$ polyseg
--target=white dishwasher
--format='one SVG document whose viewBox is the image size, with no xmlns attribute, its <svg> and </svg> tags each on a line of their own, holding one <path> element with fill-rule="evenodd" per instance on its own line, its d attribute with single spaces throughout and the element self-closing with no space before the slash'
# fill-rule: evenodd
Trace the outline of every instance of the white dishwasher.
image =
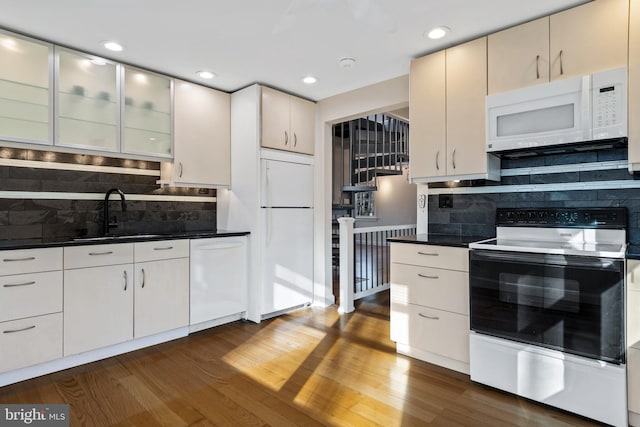
<svg viewBox="0 0 640 427">
<path fill-rule="evenodd" d="M 247 243 L 247 236 L 194 239 L 190 240 L 190 333 L 246 317 L 248 296 Z"/>
</svg>

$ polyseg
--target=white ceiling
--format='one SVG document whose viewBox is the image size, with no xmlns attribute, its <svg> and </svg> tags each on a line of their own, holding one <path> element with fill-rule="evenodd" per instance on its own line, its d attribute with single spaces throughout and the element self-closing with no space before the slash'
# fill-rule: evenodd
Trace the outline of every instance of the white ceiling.
<svg viewBox="0 0 640 427">
<path fill-rule="evenodd" d="M 231 92 L 256 82 L 262 83 L 316 100 L 399 76 L 408 74 L 411 59 L 456 43 L 585 2 L 584 0 L 188 0 L 0 0 L 0 26 L 89 52 L 201 83 Z M 425 31 L 440 24 L 452 29 L 450 36 L 438 42 L 422 37 Z M 125 45 L 127 50 L 119 53 L 107 52 L 99 42 L 114 39 Z M 354 57 L 358 63 L 351 69 L 341 69 L 337 61 L 343 57 Z M 194 72 L 206 68 L 218 74 L 214 80 L 201 80 Z M 307 74 L 315 75 L 319 81 L 309 87 L 300 80 Z"/>
</svg>

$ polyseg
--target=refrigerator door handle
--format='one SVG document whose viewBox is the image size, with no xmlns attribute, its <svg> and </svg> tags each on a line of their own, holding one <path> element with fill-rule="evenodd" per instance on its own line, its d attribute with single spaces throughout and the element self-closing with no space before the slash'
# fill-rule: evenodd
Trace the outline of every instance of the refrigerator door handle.
<svg viewBox="0 0 640 427">
<path fill-rule="evenodd" d="M 269 166 L 266 166 L 265 179 L 265 184 L 266 188 L 265 195 L 266 200 L 265 201 L 265 207 L 269 208 L 270 207 L 271 193 L 271 174 Z"/>
</svg>

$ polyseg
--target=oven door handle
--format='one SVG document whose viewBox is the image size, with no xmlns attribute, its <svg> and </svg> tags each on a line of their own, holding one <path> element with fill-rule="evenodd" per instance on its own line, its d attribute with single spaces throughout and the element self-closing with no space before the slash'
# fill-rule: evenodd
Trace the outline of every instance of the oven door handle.
<svg viewBox="0 0 640 427">
<path fill-rule="evenodd" d="M 515 263 L 531 263 L 548 265 L 567 266 L 582 268 L 604 268 L 613 266 L 618 259 L 608 258 L 591 257 L 572 255 L 546 254 L 529 253 L 513 251 L 514 252 L 504 252 L 488 250 L 472 250 L 470 258 L 473 260 L 491 260 Z"/>
</svg>

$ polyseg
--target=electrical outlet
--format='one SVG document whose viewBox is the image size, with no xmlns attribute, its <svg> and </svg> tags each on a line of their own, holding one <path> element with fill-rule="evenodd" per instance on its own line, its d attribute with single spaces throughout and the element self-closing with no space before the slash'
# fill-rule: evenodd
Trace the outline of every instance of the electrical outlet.
<svg viewBox="0 0 640 427">
<path fill-rule="evenodd" d="M 452 208 L 453 206 L 453 195 L 451 194 L 440 194 L 438 200 L 439 209 L 440 208 Z"/>
</svg>

